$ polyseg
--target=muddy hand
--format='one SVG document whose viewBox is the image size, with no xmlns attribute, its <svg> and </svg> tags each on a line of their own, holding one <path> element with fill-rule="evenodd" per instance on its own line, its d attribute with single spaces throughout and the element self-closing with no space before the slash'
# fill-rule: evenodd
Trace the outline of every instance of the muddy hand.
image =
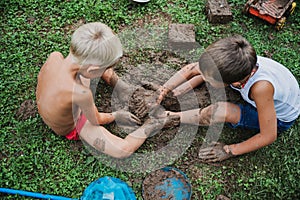
<svg viewBox="0 0 300 200">
<path fill-rule="evenodd" d="M 167 114 L 166 121 L 164 125 L 164 128 L 170 128 L 175 127 L 180 125 L 180 116 L 178 115 L 173 115 Z"/>
<path fill-rule="evenodd" d="M 148 107 L 145 98 L 145 89 L 141 87 L 138 87 L 133 93 L 130 99 L 129 103 L 130 111 L 132 111 L 136 116 L 140 118 L 144 118 L 148 113 Z"/>
<path fill-rule="evenodd" d="M 142 127 L 144 127 L 145 133 L 147 137 L 149 137 L 155 135 L 157 131 L 161 130 L 163 127 L 166 121 L 166 118 L 149 118 L 144 124 Z"/>
<path fill-rule="evenodd" d="M 141 123 L 140 119 L 131 113 L 127 111 L 121 110 L 119 111 L 117 111 L 113 113 L 114 118 L 115 116 L 115 121 L 118 123 L 125 125 L 141 125 Z"/>
<path fill-rule="evenodd" d="M 173 112 L 169 111 L 166 111 L 164 107 L 160 105 L 157 105 L 150 110 L 149 115 L 150 117 L 157 118 L 163 118 L 165 119 L 164 128 L 169 128 L 177 126 L 180 124 L 180 116 L 175 114 L 170 114 Z"/>
<path fill-rule="evenodd" d="M 142 86 L 142 87 L 148 90 L 153 90 L 154 91 L 158 90 L 161 86 L 157 84 L 150 82 L 146 81 L 142 81 L 140 82 Z"/>
<path fill-rule="evenodd" d="M 149 109 L 150 111 L 154 109 L 156 106 L 160 104 L 161 103 L 157 103 L 157 100 L 160 94 L 160 88 L 163 87 L 158 84 L 153 83 L 151 82 L 145 81 L 141 81 L 142 87 L 146 89 L 146 90 L 150 90 L 155 91 L 155 92 L 151 99 L 148 99 L 147 106 L 151 109 Z"/>
<path fill-rule="evenodd" d="M 149 116 L 152 117 L 157 118 L 166 117 L 166 115 L 164 115 L 165 111 L 164 107 L 158 104 L 153 104 L 155 105 L 151 105 L 151 107 L 149 109 Z"/>
<path fill-rule="evenodd" d="M 137 112 L 137 115 L 143 117 L 147 114 L 148 110 L 148 108 L 145 102 L 146 101 L 142 101 L 138 103 L 137 102 L 136 107 L 137 107 L 135 111 L 136 114 Z"/>
<path fill-rule="evenodd" d="M 159 104 L 160 104 L 165 97 L 170 91 L 171 93 L 170 89 L 166 88 L 168 87 L 161 86 L 156 92 L 157 94 L 156 103 Z"/>
<path fill-rule="evenodd" d="M 202 149 L 200 149 L 199 154 L 199 159 L 206 163 L 219 162 L 227 159 L 234 156 L 230 153 L 227 153 L 224 149 L 225 144 L 217 142 L 214 142 L 214 143 L 207 147 Z"/>
</svg>

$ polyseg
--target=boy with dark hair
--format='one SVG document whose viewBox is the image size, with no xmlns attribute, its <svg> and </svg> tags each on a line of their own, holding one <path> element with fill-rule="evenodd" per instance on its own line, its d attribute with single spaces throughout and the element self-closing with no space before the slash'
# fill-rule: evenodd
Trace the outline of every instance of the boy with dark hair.
<svg viewBox="0 0 300 200">
<path fill-rule="evenodd" d="M 201 56 L 198 63 L 193 63 L 184 67 L 175 74 L 160 88 L 157 103 L 160 103 L 167 93 L 172 92 L 174 96 L 179 96 L 190 90 L 205 81 L 212 86 L 217 88 L 229 86 L 240 92 L 246 103 L 237 105 L 229 102 L 219 102 L 202 109 L 198 109 L 180 112 L 173 112 L 167 111 L 166 115 L 179 115 L 181 123 L 196 124 L 203 126 L 207 126 L 214 123 L 220 123 L 225 122 L 230 126 L 235 128 L 238 127 L 258 130 L 257 134 L 247 140 L 237 144 L 225 145 L 221 143 L 217 143 L 212 147 L 200 149 L 199 156 L 204 162 L 211 162 L 222 161 L 236 155 L 244 154 L 259 149 L 272 143 L 276 140 L 278 133 L 286 130 L 291 127 L 300 114 L 300 92 L 298 82 L 289 70 L 279 63 L 268 58 L 257 56 L 255 50 L 247 40 L 241 36 L 237 35 L 230 37 L 221 39 L 210 45 Z"/>
</svg>

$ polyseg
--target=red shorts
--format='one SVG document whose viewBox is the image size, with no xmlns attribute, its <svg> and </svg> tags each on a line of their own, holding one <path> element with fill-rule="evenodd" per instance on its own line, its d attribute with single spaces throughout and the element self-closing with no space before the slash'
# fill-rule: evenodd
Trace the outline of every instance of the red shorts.
<svg viewBox="0 0 300 200">
<path fill-rule="evenodd" d="M 87 120 L 88 119 L 84 116 L 86 115 L 81 114 L 78 120 L 77 121 L 75 128 L 68 134 L 65 137 L 69 140 L 79 140 L 79 134 L 81 131 L 83 127 Z"/>
</svg>

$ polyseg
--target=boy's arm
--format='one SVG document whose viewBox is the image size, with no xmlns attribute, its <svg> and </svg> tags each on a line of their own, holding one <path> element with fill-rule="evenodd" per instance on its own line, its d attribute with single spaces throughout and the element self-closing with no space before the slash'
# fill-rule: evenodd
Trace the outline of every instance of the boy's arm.
<svg viewBox="0 0 300 200">
<path fill-rule="evenodd" d="M 188 81 L 183 83 L 174 89 L 173 88 L 173 93 L 175 97 L 182 95 L 186 93 L 192 89 L 193 89 L 199 85 L 204 82 L 204 80 L 202 76 L 203 75 L 197 75 L 193 77 Z"/>
<path fill-rule="evenodd" d="M 268 145 L 272 143 L 276 140 L 277 136 L 277 122 L 273 96 L 274 94 L 274 90 L 273 86 L 270 82 L 266 81 L 259 81 L 252 86 L 251 91 L 251 98 L 255 101 L 258 113 L 259 122 L 260 126 L 260 133 L 257 134 L 245 141 L 237 144 L 228 145 L 230 150 L 233 155 L 239 155 L 253 151 Z"/>
<path fill-rule="evenodd" d="M 76 85 L 73 96 L 74 103 L 78 105 L 82 112 L 90 122 L 94 125 L 105 124 L 113 122 L 115 118 L 112 113 L 99 113 L 94 103 L 92 93 L 90 89 L 81 85 Z"/>
<path fill-rule="evenodd" d="M 185 66 L 177 72 L 164 84 L 160 90 L 160 94 L 157 100 L 157 103 L 160 103 L 166 94 L 168 93 L 183 83 L 185 83 L 179 90 L 179 91 L 183 91 L 185 92 L 190 89 L 193 89 L 189 86 L 191 85 L 185 82 L 188 81 L 195 76 L 199 78 L 201 74 L 200 75 L 199 65 L 197 61 L 196 63 L 192 63 Z"/>
<path fill-rule="evenodd" d="M 122 110 L 116 111 L 112 113 L 100 113 L 94 103 L 94 102 L 91 90 L 81 85 L 77 85 L 74 92 L 73 97 L 74 102 L 78 105 L 82 112 L 84 114 L 91 124 L 95 125 L 99 125 L 108 124 L 114 121 L 118 121 L 119 123 L 133 125 L 141 124 L 141 121 L 134 115 L 127 111 Z"/>
</svg>

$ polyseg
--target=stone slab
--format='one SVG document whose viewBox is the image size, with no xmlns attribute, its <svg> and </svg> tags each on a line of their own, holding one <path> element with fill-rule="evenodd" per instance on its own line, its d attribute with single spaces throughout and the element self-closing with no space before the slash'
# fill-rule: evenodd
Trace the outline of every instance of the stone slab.
<svg viewBox="0 0 300 200">
<path fill-rule="evenodd" d="M 178 51 L 188 51 L 199 48 L 200 46 L 198 42 L 196 42 L 195 37 L 195 28 L 193 24 L 171 24 L 169 25 L 168 38 L 168 45 L 171 50 Z"/>
<path fill-rule="evenodd" d="M 233 20 L 233 18 L 230 6 L 226 0 L 207 0 L 206 6 L 206 10 L 208 21 L 211 23 L 220 24 L 224 24 L 229 22 Z"/>
</svg>

